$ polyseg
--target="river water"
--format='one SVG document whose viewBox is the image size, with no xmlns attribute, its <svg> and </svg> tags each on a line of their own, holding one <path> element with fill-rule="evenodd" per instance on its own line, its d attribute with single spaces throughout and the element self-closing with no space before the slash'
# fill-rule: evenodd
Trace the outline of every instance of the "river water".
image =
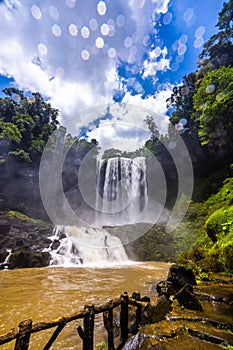
<svg viewBox="0 0 233 350">
<path fill-rule="evenodd" d="M 121 266 L 104 267 L 100 268 L 94 267 L 74 267 L 70 268 L 58 267 L 54 267 L 12 270 L 6 270 L 0 271 L 0 334 L 4 334 L 12 328 L 17 326 L 19 322 L 29 318 L 35 323 L 43 321 L 46 322 L 59 318 L 61 316 L 72 314 L 82 309 L 86 303 L 103 304 L 109 300 L 118 297 L 126 291 L 130 294 L 135 291 L 140 291 L 142 295 L 146 295 L 150 296 L 152 300 L 156 300 L 155 283 L 162 279 L 166 279 L 170 264 L 153 262 L 146 262 L 142 263 L 134 263 Z M 76 329 L 82 323 L 81 319 L 70 323 L 65 327 L 51 349 L 55 350 L 64 350 L 81 349 L 81 344 Z M 30 348 L 34 350 L 41 350 L 46 343 L 54 329 L 40 332 L 32 335 Z M 103 327 L 102 316 L 98 314 L 95 326 L 95 344 L 106 340 L 106 332 Z M 9 350 L 14 349 L 14 340 L 10 343 L 3 345 L 0 349 Z"/>
</svg>

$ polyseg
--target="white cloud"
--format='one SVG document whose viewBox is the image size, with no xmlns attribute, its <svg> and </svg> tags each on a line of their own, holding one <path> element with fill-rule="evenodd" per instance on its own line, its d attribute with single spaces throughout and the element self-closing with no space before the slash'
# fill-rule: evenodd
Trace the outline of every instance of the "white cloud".
<svg viewBox="0 0 233 350">
<path fill-rule="evenodd" d="M 166 58 L 168 51 L 166 47 L 165 46 L 163 50 L 162 51 L 160 47 L 157 47 L 157 48 L 150 52 L 149 55 L 149 59 L 145 60 L 143 66 L 144 70 L 143 77 L 145 78 L 149 76 L 156 76 L 157 71 L 165 71 L 170 68 L 170 59 Z"/>
<path fill-rule="evenodd" d="M 166 99 L 171 96 L 172 86 L 167 86 L 167 89 L 159 92 L 153 98 L 152 96 L 146 99 L 142 99 L 139 95 L 132 96 L 127 92 L 121 104 L 112 104 L 109 111 L 112 116 L 111 120 L 101 120 L 99 125 L 87 133 L 89 142 L 93 138 L 106 148 L 117 148 L 122 150 L 131 151 L 141 147 L 144 145 L 145 141 L 149 139 L 150 133 L 145 123 L 146 116 L 152 116 L 161 134 L 166 134 L 169 120 L 167 114 L 167 106 Z M 103 114 L 107 111 L 103 108 L 102 113 Z"/>
<path fill-rule="evenodd" d="M 51 0 L 36 3 L 32 0 L 10 0 L 0 4 L 0 39 L 1 43 L 0 58 L 0 73 L 13 77 L 18 87 L 24 90 L 37 91 L 51 98 L 52 105 L 60 110 L 62 118 L 67 118 L 84 109 L 111 101 L 113 92 L 117 87 L 116 67 L 119 59 L 131 62 L 142 63 L 144 53 L 150 49 L 146 46 L 148 34 L 153 33 L 153 24 L 150 13 L 167 13 L 169 0 L 132 0 L 128 2 L 124 0 L 120 0 L 112 2 L 85 0 L 68 0 L 55 2 Z M 165 53 L 161 52 L 162 58 L 157 65 L 145 66 L 147 74 L 167 68 L 168 64 L 165 57 Z M 92 121 L 89 113 L 81 115 L 83 119 L 77 122 L 80 127 L 87 125 Z M 100 37 L 103 45 L 97 44 Z M 137 103 L 141 102 L 139 97 Z"/>
<path fill-rule="evenodd" d="M 170 0 L 152 0 L 150 1 L 156 5 L 156 11 L 157 13 L 161 13 L 165 14 L 168 10 L 168 7 Z"/>
</svg>

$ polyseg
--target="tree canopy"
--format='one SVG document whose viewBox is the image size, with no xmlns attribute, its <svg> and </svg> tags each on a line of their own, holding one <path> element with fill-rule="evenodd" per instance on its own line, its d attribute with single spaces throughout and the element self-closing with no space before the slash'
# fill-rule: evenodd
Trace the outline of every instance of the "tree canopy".
<svg viewBox="0 0 233 350">
<path fill-rule="evenodd" d="M 198 134 L 203 145 L 208 144 L 208 143 L 220 147 L 226 147 L 232 145 L 233 139 L 233 124 L 232 120 L 233 100 L 233 68 L 221 66 L 221 68 L 208 72 L 203 78 L 193 98 L 195 111 L 193 114 L 199 123 L 199 127 Z"/>
<path fill-rule="evenodd" d="M 16 156 L 29 162 L 39 160 L 45 145 L 49 137 L 56 128 L 59 123 L 57 119 L 58 115 L 58 110 L 54 108 L 38 93 L 33 93 L 29 95 L 24 94 L 22 91 L 14 88 L 8 88 L 2 91 L 5 93 L 6 97 L 0 99 L 0 139 L 8 140 L 10 144 L 9 154 Z"/>
<path fill-rule="evenodd" d="M 205 44 L 202 52 L 197 63 L 199 69 L 195 72 L 189 74 L 183 78 L 183 83 L 175 87 L 171 96 L 167 101 L 169 107 L 175 108 L 171 116 L 170 121 L 175 127 L 178 133 L 180 133 L 191 153 L 200 147 L 207 152 L 224 151 L 230 153 L 233 147 L 233 126 L 232 122 L 233 102 L 233 33 L 232 25 L 233 19 L 233 0 L 228 0 L 220 11 L 217 26 L 218 32 L 211 37 Z M 196 155 L 190 155 L 196 157 Z"/>
</svg>

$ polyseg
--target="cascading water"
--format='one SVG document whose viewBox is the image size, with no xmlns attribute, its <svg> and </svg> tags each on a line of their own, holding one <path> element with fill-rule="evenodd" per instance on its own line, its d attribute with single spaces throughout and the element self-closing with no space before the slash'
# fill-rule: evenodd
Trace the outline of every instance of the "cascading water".
<svg viewBox="0 0 233 350">
<path fill-rule="evenodd" d="M 100 229 L 71 226 L 58 226 L 54 228 L 53 235 L 50 237 L 51 241 L 50 247 L 46 250 L 51 254 L 52 259 L 51 264 L 52 265 L 75 266 L 73 265 L 97 266 L 109 264 L 127 264 L 128 258 L 124 248 L 119 238 L 110 235 L 106 230 Z"/>
<path fill-rule="evenodd" d="M 72 226 L 63 226 L 55 227 L 53 236 L 50 237 L 51 241 L 50 247 L 46 250 L 51 254 L 52 259 L 51 264 L 68 266 L 75 265 L 106 265 L 106 263 L 119 264 L 125 264 L 128 260 L 127 255 L 120 239 L 111 235 L 106 230 L 102 230 L 102 226 L 118 226 L 126 224 L 131 224 L 140 221 L 139 217 L 148 200 L 146 174 L 146 163 L 144 157 L 138 157 L 133 159 L 120 157 L 108 159 L 107 163 L 104 161 L 99 162 L 97 173 L 96 198 L 96 218 L 94 226 L 99 228 L 88 228 Z"/>
<path fill-rule="evenodd" d="M 105 165 L 103 161 L 99 163 L 97 181 L 97 192 L 96 207 L 98 211 L 96 217 L 96 224 L 99 226 L 108 225 L 112 226 L 128 224 L 132 224 L 140 221 L 139 217 L 148 200 L 146 173 L 146 162 L 144 157 L 138 157 L 133 159 L 121 157 L 117 157 L 107 160 L 106 169 L 104 173 L 100 169 Z"/>
</svg>

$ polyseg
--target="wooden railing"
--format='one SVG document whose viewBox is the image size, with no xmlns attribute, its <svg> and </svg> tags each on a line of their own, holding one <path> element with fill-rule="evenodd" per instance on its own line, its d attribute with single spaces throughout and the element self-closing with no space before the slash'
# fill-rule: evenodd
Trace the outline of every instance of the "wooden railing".
<svg viewBox="0 0 233 350">
<path fill-rule="evenodd" d="M 0 336 L 0 346 L 16 339 L 14 350 L 29 350 L 30 338 L 31 334 L 52 328 L 56 328 L 54 332 L 42 350 L 49 350 L 65 326 L 72 321 L 79 319 L 83 319 L 83 326 L 80 326 L 76 329 L 78 334 L 82 340 L 82 350 L 93 350 L 94 346 L 94 331 L 95 315 L 98 314 L 103 313 L 103 319 L 104 325 L 107 331 L 108 339 L 108 350 L 115 350 L 114 341 L 114 334 L 113 330 L 114 324 L 113 310 L 118 307 L 120 307 L 120 343 L 116 350 L 120 350 L 124 345 L 129 336 L 128 318 L 129 314 L 129 305 L 136 307 L 135 316 L 135 322 L 134 333 L 138 332 L 138 328 L 141 321 L 142 311 L 142 306 L 148 304 L 147 302 L 140 301 L 140 294 L 137 292 L 133 293 L 132 297 L 128 296 L 127 291 L 121 295 L 121 296 L 102 305 L 98 305 L 91 304 L 85 305 L 84 309 L 70 316 L 65 316 L 51 322 L 42 322 L 33 324 L 31 319 L 23 321 L 15 328 L 5 335 Z"/>
</svg>

